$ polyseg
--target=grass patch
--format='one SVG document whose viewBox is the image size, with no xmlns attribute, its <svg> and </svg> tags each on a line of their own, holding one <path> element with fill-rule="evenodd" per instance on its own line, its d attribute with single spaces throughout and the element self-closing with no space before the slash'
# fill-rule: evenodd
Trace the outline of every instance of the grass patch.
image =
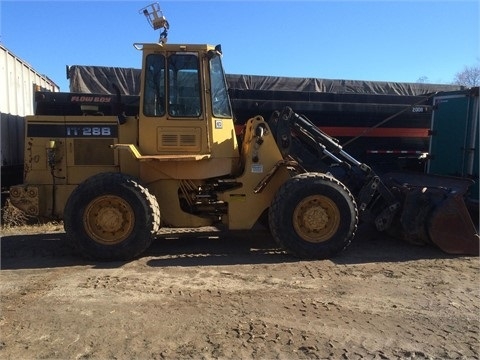
<svg viewBox="0 0 480 360">
<path fill-rule="evenodd" d="M 59 221 L 54 221 L 42 222 L 38 218 L 29 215 L 11 205 L 10 201 L 7 199 L 6 203 L 1 212 L 1 220 L 0 235 L 3 236 L 7 235 L 24 234 L 54 233 L 63 231 L 63 222 Z"/>
</svg>

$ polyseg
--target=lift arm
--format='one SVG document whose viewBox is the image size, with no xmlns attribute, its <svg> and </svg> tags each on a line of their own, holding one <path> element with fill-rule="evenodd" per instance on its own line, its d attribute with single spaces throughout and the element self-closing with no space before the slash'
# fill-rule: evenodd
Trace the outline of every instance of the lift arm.
<svg viewBox="0 0 480 360">
<path fill-rule="evenodd" d="M 323 132 L 305 116 L 295 113 L 291 108 L 287 107 L 280 112 L 276 112 L 270 120 L 269 124 L 276 137 L 277 143 L 283 156 L 289 155 L 296 159 L 296 154 L 290 153 L 293 141 L 299 141 L 313 152 L 320 159 L 327 157 L 337 166 L 330 168 L 334 175 L 347 186 L 356 199 L 360 217 L 364 221 L 373 222 L 379 231 L 386 230 L 391 224 L 394 216 L 399 208 L 399 203 L 395 197 L 384 184 L 379 176 L 367 165 L 357 160 L 345 151 L 336 139 Z"/>
<path fill-rule="evenodd" d="M 472 182 L 467 179 L 424 174 L 396 173 L 386 174 L 382 179 L 367 165 L 360 162 L 344 151 L 336 139 L 331 137 L 319 129 L 307 118 L 294 112 L 291 108 L 287 107 L 280 112 L 275 112 L 270 120 L 269 125 L 276 137 L 277 144 L 284 157 L 289 156 L 301 163 L 301 159 L 295 155 L 295 144 L 299 142 L 301 147 L 306 148 L 317 157 L 319 163 L 324 163 L 327 157 L 329 164 L 325 166 L 326 170 L 343 183 L 351 191 L 357 203 L 360 219 L 365 222 L 373 223 L 379 231 L 390 230 L 390 234 L 394 234 L 404 240 L 416 243 L 434 243 L 446 253 L 478 255 L 480 246 L 479 236 L 465 205 L 463 198 Z"/>
</svg>

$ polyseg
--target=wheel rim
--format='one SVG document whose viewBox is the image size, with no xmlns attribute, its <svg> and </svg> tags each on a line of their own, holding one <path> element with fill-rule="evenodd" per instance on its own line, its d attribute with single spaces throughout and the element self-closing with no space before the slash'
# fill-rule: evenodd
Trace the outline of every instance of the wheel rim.
<svg viewBox="0 0 480 360">
<path fill-rule="evenodd" d="M 132 233 L 134 226 L 134 215 L 132 207 L 121 197 L 113 195 L 105 195 L 94 199 L 87 206 L 84 216 L 84 222 L 87 233 L 92 239 L 101 244 L 108 245 L 112 245 L 120 243 L 128 237 Z"/>
<path fill-rule="evenodd" d="M 328 240 L 337 232 L 340 222 L 340 211 L 337 205 L 330 198 L 320 195 L 315 195 L 304 198 L 296 207 L 293 214 L 293 225 L 295 230 L 300 237 L 306 241 L 314 243 L 320 243 Z"/>
</svg>

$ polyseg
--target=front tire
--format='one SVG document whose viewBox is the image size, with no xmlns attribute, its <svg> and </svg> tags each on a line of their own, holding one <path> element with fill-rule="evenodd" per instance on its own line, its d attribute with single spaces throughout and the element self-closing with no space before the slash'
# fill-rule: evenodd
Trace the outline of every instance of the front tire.
<svg viewBox="0 0 480 360">
<path fill-rule="evenodd" d="M 293 177 L 283 184 L 277 193 L 269 209 L 269 223 L 272 234 L 276 242 L 294 256 L 302 258 L 321 259 L 331 258 L 348 247 L 355 233 L 358 222 L 358 213 L 355 201 L 352 195 L 344 185 L 334 178 L 328 175 L 320 173 L 305 173 Z"/>
<path fill-rule="evenodd" d="M 120 173 L 103 173 L 91 177 L 82 183 L 73 191 L 66 204 L 64 214 L 64 225 L 68 240 L 85 256 L 92 259 L 108 261 L 133 259 L 148 248 L 154 239 L 160 227 L 160 213 L 158 204 L 154 196 L 134 178 Z"/>
</svg>

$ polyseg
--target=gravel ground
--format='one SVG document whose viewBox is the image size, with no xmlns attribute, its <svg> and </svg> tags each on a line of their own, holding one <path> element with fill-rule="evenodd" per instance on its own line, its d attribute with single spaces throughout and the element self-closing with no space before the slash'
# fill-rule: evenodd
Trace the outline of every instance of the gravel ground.
<svg viewBox="0 0 480 360">
<path fill-rule="evenodd" d="M 7 233 L 1 237 L 1 272 L 0 359 L 11 359 L 309 359 L 480 359 L 480 269 L 478 257 L 450 256 L 433 247 L 420 247 L 394 240 L 363 225 L 350 248 L 335 259 L 324 261 L 302 261 L 291 257 L 276 248 L 269 233 L 261 229 L 245 232 L 224 232 L 212 227 L 195 232 L 188 230 L 164 231 L 143 256 L 131 262 L 98 263 L 85 260 L 71 251 L 61 226 L 39 233 Z"/>
</svg>

